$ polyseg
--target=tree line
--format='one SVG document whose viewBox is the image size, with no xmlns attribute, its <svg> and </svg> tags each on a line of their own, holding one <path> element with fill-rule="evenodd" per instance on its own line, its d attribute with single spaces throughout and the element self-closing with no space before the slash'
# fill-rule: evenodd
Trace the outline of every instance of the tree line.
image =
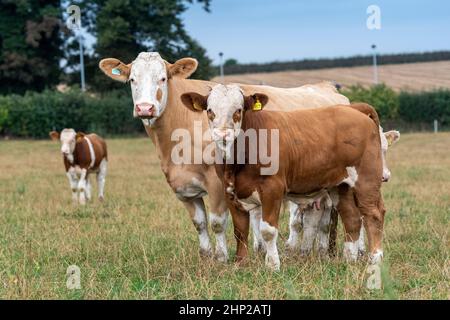
<svg viewBox="0 0 450 320">
<path fill-rule="evenodd" d="M 283 62 L 276 61 L 268 63 L 257 63 L 241 64 L 235 59 L 229 59 L 224 64 L 225 70 L 225 74 L 233 74 L 256 73 L 281 71 L 304 70 L 322 69 L 326 68 L 343 67 L 349 67 L 371 65 L 373 62 L 371 54 L 364 56 L 360 56 L 337 58 L 308 59 Z M 404 53 L 400 54 L 385 54 L 377 56 L 377 63 L 381 65 L 386 64 L 397 64 L 419 62 L 424 62 L 450 60 L 450 51 L 436 51 L 434 52 Z"/>
<path fill-rule="evenodd" d="M 92 50 L 86 50 L 84 56 L 87 84 L 97 91 L 107 90 L 118 85 L 112 82 L 107 83 L 98 71 L 98 61 L 105 57 L 114 57 L 130 63 L 140 51 L 158 51 L 166 60 L 173 61 L 185 56 L 192 56 L 199 60 L 199 67 L 194 77 L 208 79 L 213 75 L 211 60 L 207 57 L 205 49 L 186 32 L 180 16 L 195 2 L 200 3 L 209 12 L 210 0 L 141 0 L 137 1 L 123 0 L 1 0 L 0 8 L 0 94 L 17 93 L 22 94 L 26 91 L 41 91 L 47 88 L 51 89 L 61 82 L 69 84 L 79 83 L 79 46 L 74 33 L 68 29 L 64 21 L 66 8 L 70 5 L 78 5 L 81 10 L 81 24 L 96 40 Z"/>
</svg>

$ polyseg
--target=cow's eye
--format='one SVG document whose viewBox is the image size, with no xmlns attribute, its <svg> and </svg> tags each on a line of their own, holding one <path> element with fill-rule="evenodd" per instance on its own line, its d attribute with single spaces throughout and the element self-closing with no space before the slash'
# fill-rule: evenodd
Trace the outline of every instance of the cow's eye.
<svg viewBox="0 0 450 320">
<path fill-rule="evenodd" d="M 215 117 L 215 116 L 214 112 L 210 109 L 207 110 L 207 115 L 210 121 L 213 121 Z"/>
<path fill-rule="evenodd" d="M 165 82 L 167 80 L 166 77 L 163 77 L 161 80 L 161 82 Z"/>
<path fill-rule="evenodd" d="M 130 82 L 134 83 L 135 81 L 135 79 L 134 78 L 130 78 Z"/>
</svg>

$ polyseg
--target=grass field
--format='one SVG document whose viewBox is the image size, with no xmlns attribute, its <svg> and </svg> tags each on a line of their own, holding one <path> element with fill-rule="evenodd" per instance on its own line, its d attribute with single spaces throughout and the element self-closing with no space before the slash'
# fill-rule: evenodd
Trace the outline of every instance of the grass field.
<svg viewBox="0 0 450 320">
<path fill-rule="evenodd" d="M 342 85 L 346 86 L 360 84 L 366 86 L 373 85 L 373 73 L 372 66 L 360 66 L 356 67 L 337 68 L 310 70 L 292 71 L 231 75 L 225 76 L 225 82 L 233 82 L 249 84 L 263 84 L 279 87 L 292 87 L 324 81 L 328 81 L 332 80 Z M 379 81 L 384 83 L 395 90 L 402 90 L 415 91 L 430 90 L 440 88 L 450 88 L 450 61 L 439 61 L 437 62 L 413 63 L 403 64 L 383 65 L 379 66 L 378 71 Z M 220 81 L 220 77 L 216 77 L 213 81 Z"/>
<path fill-rule="evenodd" d="M 215 299 L 371 299 L 375 298 L 412 299 L 450 299 L 449 233 L 450 207 L 450 133 L 435 134 L 405 134 L 389 152 L 388 159 L 394 177 L 383 188 L 387 210 L 384 245 L 385 249 L 384 290 L 368 291 L 364 284 L 366 264 L 362 262 L 348 265 L 340 258 L 323 261 L 313 257 L 303 261 L 284 257 L 284 242 L 287 238 L 287 213 L 282 215 L 280 247 L 282 258 L 282 269 L 277 274 L 266 271 L 262 257 L 253 255 L 246 266 L 238 267 L 232 263 L 222 264 L 199 258 L 197 235 L 187 213 L 170 190 L 160 169 L 157 156 L 149 139 L 108 139 L 110 159 L 106 188 L 106 202 L 100 203 L 96 200 L 83 208 L 73 206 L 59 151 L 59 144 L 48 141 L 0 141 L 0 298 L 27 299 L 114 299 L 118 298 L 131 299 Z M 67 290 L 66 285 L 66 268 L 74 263 L 81 268 L 81 290 Z M 228 242 L 233 256 L 235 243 L 229 226 Z M 342 231 L 339 235 L 339 252 L 342 248 Z"/>
</svg>

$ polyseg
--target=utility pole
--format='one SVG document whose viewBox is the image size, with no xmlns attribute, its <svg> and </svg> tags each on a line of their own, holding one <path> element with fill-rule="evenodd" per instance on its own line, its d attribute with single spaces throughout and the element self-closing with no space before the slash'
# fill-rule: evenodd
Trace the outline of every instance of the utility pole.
<svg viewBox="0 0 450 320">
<path fill-rule="evenodd" d="M 81 25 L 80 27 L 78 36 L 80 55 L 80 67 L 81 85 L 81 90 L 84 92 L 86 90 L 85 86 L 85 82 L 84 63 L 83 45 L 83 41 L 81 30 Z"/>
<path fill-rule="evenodd" d="M 220 62 L 219 60 L 220 66 L 220 74 L 221 82 L 224 83 L 224 75 L 223 58 L 223 52 L 219 52 L 219 54 Z"/>
<path fill-rule="evenodd" d="M 371 47 L 373 50 L 373 80 L 375 85 L 378 84 L 378 76 L 377 61 L 376 46 L 374 43 Z"/>
</svg>

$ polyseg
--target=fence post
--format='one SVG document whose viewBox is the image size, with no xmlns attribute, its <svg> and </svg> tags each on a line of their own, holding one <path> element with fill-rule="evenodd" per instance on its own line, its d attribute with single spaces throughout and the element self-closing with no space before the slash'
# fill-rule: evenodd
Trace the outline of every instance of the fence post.
<svg viewBox="0 0 450 320">
<path fill-rule="evenodd" d="M 438 131 L 438 122 L 435 118 L 434 123 L 434 133 L 437 133 Z"/>
</svg>

